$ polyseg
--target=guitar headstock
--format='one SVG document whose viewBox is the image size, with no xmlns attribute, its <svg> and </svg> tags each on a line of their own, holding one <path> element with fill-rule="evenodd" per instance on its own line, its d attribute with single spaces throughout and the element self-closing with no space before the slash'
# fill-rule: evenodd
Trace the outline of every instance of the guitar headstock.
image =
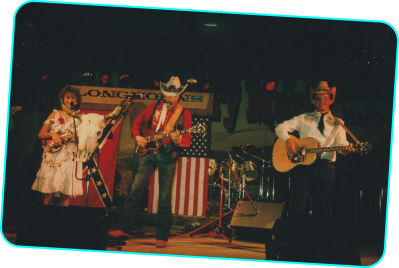
<svg viewBox="0 0 399 268">
<path fill-rule="evenodd" d="M 359 142 L 361 143 L 354 144 L 353 147 L 358 154 L 359 152 L 362 156 L 363 153 L 367 153 L 366 154 L 370 151 L 371 151 L 372 147 L 370 143 L 366 142 Z"/>
<path fill-rule="evenodd" d="M 207 133 L 207 127 L 205 123 L 202 123 L 202 124 L 198 122 L 197 124 L 193 126 L 190 130 L 190 133 L 200 134 L 204 134 L 201 136 L 205 137 Z"/>
</svg>

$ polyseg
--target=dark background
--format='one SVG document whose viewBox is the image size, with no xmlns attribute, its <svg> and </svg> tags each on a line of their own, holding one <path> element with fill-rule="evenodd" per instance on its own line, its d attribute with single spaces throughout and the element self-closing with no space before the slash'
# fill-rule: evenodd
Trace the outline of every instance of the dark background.
<svg viewBox="0 0 399 268">
<path fill-rule="evenodd" d="M 395 33 L 389 26 L 382 23 L 334 20 L 309 19 L 264 16 L 127 8 L 39 3 L 28 3 L 20 8 L 16 15 L 15 24 L 12 85 L 23 76 L 25 80 L 35 78 L 39 71 L 48 71 L 61 70 L 58 80 L 67 84 L 73 71 L 78 70 L 83 72 L 90 71 L 130 73 L 135 77 L 172 72 L 198 74 L 217 74 L 238 75 L 244 79 L 254 75 L 261 77 L 272 76 L 277 79 L 316 79 L 327 76 L 331 80 L 338 81 L 347 85 L 357 85 L 350 93 L 366 95 L 376 94 L 370 87 L 379 87 L 383 96 L 392 99 L 395 67 L 396 39 Z M 215 27 L 204 26 L 215 23 Z"/>
</svg>

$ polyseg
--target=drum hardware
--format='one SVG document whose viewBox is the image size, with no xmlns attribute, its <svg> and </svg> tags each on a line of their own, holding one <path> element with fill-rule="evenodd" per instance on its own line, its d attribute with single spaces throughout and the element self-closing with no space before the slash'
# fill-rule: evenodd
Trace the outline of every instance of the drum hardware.
<svg viewBox="0 0 399 268">
<path fill-rule="evenodd" d="M 247 154 L 250 156 L 258 159 L 262 161 L 262 175 L 260 179 L 259 196 L 259 200 L 274 200 L 274 195 L 275 179 L 273 175 L 272 182 L 272 195 L 271 197 L 270 190 L 270 172 L 268 173 L 267 180 L 267 187 L 266 196 L 264 196 L 263 190 L 265 175 L 265 169 L 270 169 L 272 166 L 271 162 L 253 155 Z M 264 148 L 269 148 L 267 147 L 262 147 L 262 148 L 264 152 Z M 265 163 L 269 164 L 268 165 L 266 168 Z"/>
<path fill-rule="evenodd" d="M 235 145 L 230 148 L 234 151 L 244 152 L 244 153 L 248 152 L 252 152 L 256 150 L 257 148 L 256 146 L 248 144 L 243 144 L 239 145 Z"/>
<path fill-rule="evenodd" d="M 235 172 L 233 172 L 234 175 L 237 180 L 241 186 L 246 195 L 251 203 L 256 213 L 257 214 L 261 213 L 260 212 L 256 207 L 254 204 L 254 202 L 249 195 L 246 190 L 244 186 L 239 179 Z M 231 166 L 229 162 L 226 163 L 229 165 L 230 169 L 231 167 Z M 244 182 L 245 184 L 245 181 Z"/>
</svg>

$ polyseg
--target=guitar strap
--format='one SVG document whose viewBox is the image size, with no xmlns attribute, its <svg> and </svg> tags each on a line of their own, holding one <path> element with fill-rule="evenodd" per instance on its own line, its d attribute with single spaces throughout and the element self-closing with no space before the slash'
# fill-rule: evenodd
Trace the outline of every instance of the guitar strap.
<svg viewBox="0 0 399 268">
<path fill-rule="evenodd" d="M 172 129 L 180 115 L 183 109 L 183 107 L 179 104 L 177 104 L 176 107 L 175 111 L 168 122 L 164 129 L 163 134 L 168 133 L 169 133 L 171 129 Z"/>
<path fill-rule="evenodd" d="M 357 140 L 353 134 L 347 129 L 339 118 L 333 116 L 333 117 L 338 124 L 350 135 L 357 144 L 360 143 L 359 140 Z"/>
</svg>

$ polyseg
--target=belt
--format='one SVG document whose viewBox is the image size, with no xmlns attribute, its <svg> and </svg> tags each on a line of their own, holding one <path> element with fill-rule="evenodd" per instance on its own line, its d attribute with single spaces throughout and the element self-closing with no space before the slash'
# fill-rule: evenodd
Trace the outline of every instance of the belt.
<svg viewBox="0 0 399 268">
<path fill-rule="evenodd" d="M 173 143 L 168 143 L 168 144 L 161 142 L 161 148 L 173 148 L 174 147 Z"/>
</svg>

